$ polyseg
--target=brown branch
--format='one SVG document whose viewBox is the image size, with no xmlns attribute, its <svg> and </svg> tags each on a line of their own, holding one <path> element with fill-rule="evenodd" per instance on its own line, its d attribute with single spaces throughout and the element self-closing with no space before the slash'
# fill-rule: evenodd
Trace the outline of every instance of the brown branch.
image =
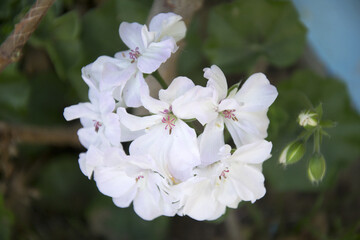
<svg viewBox="0 0 360 240">
<path fill-rule="evenodd" d="M 38 127 L 34 126 L 21 126 L 0 122 L 0 130 L 1 142 L 8 142 L 9 140 L 13 143 L 42 144 L 57 146 L 62 146 L 81 147 L 76 132 L 79 127 L 73 128 Z"/>
<path fill-rule="evenodd" d="M 7 66 L 11 63 L 15 62 L 19 60 L 21 55 L 21 51 L 23 47 L 37 27 L 41 20 L 45 15 L 47 11 L 54 2 L 56 0 L 37 0 L 36 2 L 18 24 L 15 25 L 15 29 L 8 38 L 4 41 L 0 47 L 0 72 Z"/>
</svg>

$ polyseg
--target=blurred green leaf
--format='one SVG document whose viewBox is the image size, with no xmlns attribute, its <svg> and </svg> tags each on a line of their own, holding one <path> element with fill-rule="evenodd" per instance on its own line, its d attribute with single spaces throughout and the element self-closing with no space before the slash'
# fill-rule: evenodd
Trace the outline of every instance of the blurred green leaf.
<svg viewBox="0 0 360 240">
<path fill-rule="evenodd" d="M 30 43 L 38 47 L 42 47 L 46 49 L 52 61 L 58 76 L 62 79 L 68 78 L 68 73 L 80 63 L 82 55 L 81 43 L 79 39 L 80 27 L 80 20 L 78 14 L 74 11 L 69 12 L 57 18 L 55 17 L 53 12 L 51 10 L 46 16 L 35 33 L 30 39 Z"/>
<path fill-rule="evenodd" d="M 123 1 L 107 0 L 109 1 L 103 2 L 101 6 L 86 13 L 83 19 L 83 29 L 81 37 L 84 48 L 84 52 L 86 59 L 85 65 L 96 60 L 96 58 L 102 55 L 114 56 L 115 53 L 125 49 L 125 45 L 121 41 L 118 30 L 121 22 L 123 21 L 130 22 L 138 22 L 141 24 L 145 24 L 148 11 L 151 5 L 151 1 L 139 0 L 123 0 Z"/>
<path fill-rule="evenodd" d="M 103 236 L 107 239 L 113 240 L 122 239 L 142 239 L 157 240 L 166 239 L 169 222 L 169 217 L 160 217 L 150 221 L 146 221 L 137 216 L 131 206 L 127 208 L 120 208 L 116 207 L 109 197 L 102 196 L 97 197 L 88 211 L 88 217 L 92 231 Z"/>
<path fill-rule="evenodd" d="M 84 53 L 85 59 L 89 62 L 83 63 L 86 65 L 96 60 L 96 58 L 102 55 L 107 55 L 112 56 L 118 51 L 122 45 L 118 32 L 119 25 L 121 21 L 117 16 L 116 9 L 116 3 L 114 0 L 110 0 L 105 2 L 99 7 L 89 11 L 85 14 L 82 20 L 83 24 L 81 38 L 84 49 Z"/>
<path fill-rule="evenodd" d="M 327 167 L 327 173 L 319 187 L 331 186 L 331 184 L 337 176 L 339 171 L 344 168 L 352 161 L 359 157 L 360 153 L 360 115 L 352 108 L 346 87 L 343 83 L 331 78 L 322 78 L 309 71 L 298 71 L 292 78 L 282 81 L 277 87 L 279 92 L 279 96 L 269 113 L 270 121 L 270 137 L 274 144 L 273 158 L 264 163 L 264 167 L 265 175 L 267 176 L 272 187 L 281 190 L 318 190 L 307 179 L 306 172 L 308 161 L 301 161 L 293 166 L 287 166 L 286 169 L 279 165 L 276 160 L 280 154 L 280 150 L 290 141 L 294 140 L 301 129 L 297 124 L 296 120 L 300 111 L 307 109 L 307 104 L 304 100 L 304 95 L 308 97 L 313 104 L 316 105 L 321 102 L 323 107 L 323 119 L 338 122 L 337 126 L 327 130 L 331 137 L 329 138 L 324 138 L 321 147 L 321 153 L 325 156 Z M 276 112 L 281 112 L 285 114 L 283 121 L 276 121 Z M 312 149 L 312 139 L 310 139 L 308 149 Z M 312 151 L 308 151 L 305 160 L 310 157 Z"/>
<path fill-rule="evenodd" d="M 14 27 L 26 13 L 34 2 L 33 0 L 1 0 L 0 3 L 0 43 L 4 41 L 14 28 Z"/>
<path fill-rule="evenodd" d="M 74 155 L 61 155 L 47 160 L 50 162 L 45 165 L 40 174 L 37 183 L 37 187 L 41 193 L 40 202 L 43 207 L 52 209 L 58 211 L 70 211 L 73 213 L 78 213 L 84 210 L 91 199 L 92 195 L 95 191 L 95 187 L 93 183 L 88 180 L 81 172 L 76 159 L 75 161 Z"/>
<path fill-rule="evenodd" d="M 14 216 L 12 212 L 8 209 L 5 206 L 3 197 L 0 193 L 0 239 L 5 240 L 9 240 L 11 239 L 12 227 L 14 223 Z"/>
<path fill-rule="evenodd" d="M 29 97 L 30 91 L 30 87 L 28 82 L 25 76 L 18 72 L 15 63 L 4 70 L 0 75 L 0 107 L 2 110 L 0 116 L 7 118 L 9 115 L 18 114 L 26 110 L 27 104 Z"/>
<path fill-rule="evenodd" d="M 305 43 L 306 30 L 300 22 L 297 14 L 291 2 L 285 1 L 257 0 L 252 1 L 238 0 L 233 2 L 219 5 L 210 11 L 209 23 L 208 26 L 209 36 L 205 46 L 205 51 L 211 62 L 220 66 L 224 72 L 231 73 L 238 73 L 244 71 L 249 71 L 259 59 L 265 57 L 272 64 L 279 67 L 283 67 L 288 66 L 296 61 L 300 56 L 303 51 Z"/>
<path fill-rule="evenodd" d="M 117 18 L 119 21 L 134 22 L 138 22 L 141 24 L 146 24 L 146 21 L 153 2 L 154 1 L 144 0 L 123 0 L 121 1 L 116 1 L 116 4 Z M 117 30 L 119 27 L 118 25 Z"/>
<path fill-rule="evenodd" d="M 63 111 L 65 106 L 70 105 L 74 101 L 71 94 L 73 90 L 69 87 L 68 83 L 60 80 L 53 72 L 37 74 L 29 78 L 31 82 L 31 93 L 28 102 L 28 106 L 27 111 L 25 116 L 27 123 L 45 126 L 64 124 Z"/>
</svg>

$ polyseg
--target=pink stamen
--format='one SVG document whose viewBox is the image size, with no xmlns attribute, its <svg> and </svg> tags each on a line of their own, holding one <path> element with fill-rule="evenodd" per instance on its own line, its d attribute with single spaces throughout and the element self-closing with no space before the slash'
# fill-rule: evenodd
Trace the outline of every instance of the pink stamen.
<svg viewBox="0 0 360 240">
<path fill-rule="evenodd" d="M 175 126 L 174 121 L 177 120 L 173 117 L 169 117 L 171 116 L 169 114 L 166 119 L 166 117 L 163 117 L 162 122 L 163 123 L 165 123 L 166 124 L 165 129 L 166 131 L 169 127 L 169 134 L 171 134 L 172 130 L 172 128 Z"/>
<path fill-rule="evenodd" d="M 102 126 L 102 123 L 99 122 L 94 120 L 94 123 L 95 131 L 98 132 L 100 127 Z"/>
<path fill-rule="evenodd" d="M 226 176 L 227 173 L 229 173 L 229 171 L 227 167 L 226 169 L 224 169 L 221 173 L 219 177 L 220 181 L 221 180 L 223 176 L 224 179 L 228 178 Z"/>
<path fill-rule="evenodd" d="M 166 109 L 160 113 L 166 114 L 170 114 L 172 111 L 172 106 L 170 106 L 169 109 Z"/>
<path fill-rule="evenodd" d="M 225 118 L 235 120 L 233 121 L 238 121 L 238 120 L 234 113 L 236 110 L 232 109 L 233 110 L 225 110 L 221 113 L 223 113 Z"/>
<path fill-rule="evenodd" d="M 140 176 L 136 177 L 135 181 L 136 179 L 136 183 L 137 182 L 141 179 L 145 178 L 143 177 L 145 176 L 139 175 Z"/>
<path fill-rule="evenodd" d="M 133 50 L 131 49 L 129 53 L 130 59 L 132 59 L 131 63 L 135 62 L 136 59 L 140 57 L 140 54 L 138 46 L 137 48 L 136 46 L 135 50 Z"/>
</svg>

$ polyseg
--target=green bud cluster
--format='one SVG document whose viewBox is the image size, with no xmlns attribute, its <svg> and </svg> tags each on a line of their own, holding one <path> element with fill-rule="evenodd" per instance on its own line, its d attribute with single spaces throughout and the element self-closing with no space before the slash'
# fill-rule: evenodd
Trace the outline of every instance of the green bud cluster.
<svg viewBox="0 0 360 240">
<path fill-rule="evenodd" d="M 322 121 L 322 112 L 323 114 L 322 104 L 320 104 L 315 108 L 308 110 L 302 111 L 299 115 L 297 120 L 299 124 L 304 130 L 297 138 L 297 139 L 287 144 L 281 153 L 279 159 L 279 163 L 286 165 L 293 164 L 301 160 L 305 155 L 307 142 L 312 136 L 313 140 L 313 151 L 309 160 L 308 161 L 308 166 L 307 171 L 309 180 L 314 183 L 318 183 L 324 178 L 326 170 L 326 162 L 324 157 L 321 153 L 320 147 L 321 145 L 323 136 L 330 136 L 323 130 L 326 128 L 334 127 L 336 123 L 329 121 Z"/>
</svg>

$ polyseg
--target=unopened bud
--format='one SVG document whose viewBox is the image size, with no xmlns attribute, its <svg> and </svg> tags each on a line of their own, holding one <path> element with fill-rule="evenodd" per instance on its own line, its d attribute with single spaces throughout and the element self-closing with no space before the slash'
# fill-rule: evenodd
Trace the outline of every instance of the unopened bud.
<svg viewBox="0 0 360 240">
<path fill-rule="evenodd" d="M 298 121 L 300 126 L 307 127 L 314 127 L 318 125 L 318 114 L 313 112 L 307 111 L 303 112 L 301 112 L 298 117 Z"/>
<path fill-rule="evenodd" d="M 316 182 L 316 183 L 322 180 L 325 174 L 326 170 L 326 163 L 324 157 L 320 154 L 314 154 L 310 159 L 308 167 L 308 174 L 309 178 L 312 182 Z"/>
<path fill-rule="evenodd" d="M 279 161 L 281 163 L 285 165 L 290 164 L 296 163 L 297 162 L 304 156 L 305 152 L 305 147 L 304 143 L 300 142 L 292 142 L 285 147 L 280 156 Z"/>
</svg>

